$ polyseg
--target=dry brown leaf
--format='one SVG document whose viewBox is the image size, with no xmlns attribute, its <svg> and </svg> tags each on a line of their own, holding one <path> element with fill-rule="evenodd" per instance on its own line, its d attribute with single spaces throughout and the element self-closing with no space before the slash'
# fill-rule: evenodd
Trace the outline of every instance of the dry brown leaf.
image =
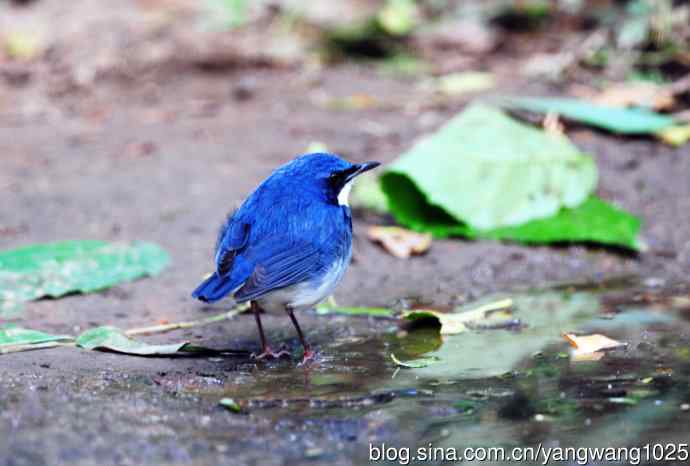
<svg viewBox="0 0 690 466">
<path fill-rule="evenodd" d="M 572 355 L 574 360 L 582 361 L 586 360 L 593 361 L 600 360 L 603 356 L 602 350 L 615 348 L 627 345 L 627 343 L 617 341 L 600 334 L 596 334 L 584 336 L 577 336 L 573 334 L 563 334 L 563 336 L 574 348 Z"/>
<path fill-rule="evenodd" d="M 421 254 L 425 252 L 430 248 L 432 240 L 431 234 L 426 234 L 418 233 L 398 227 L 371 226 L 367 233 L 369 239 L 382 245 L 384 249 L 392 255 L 399 258 L 405 259 L 415 254 Z"/>
</svg>

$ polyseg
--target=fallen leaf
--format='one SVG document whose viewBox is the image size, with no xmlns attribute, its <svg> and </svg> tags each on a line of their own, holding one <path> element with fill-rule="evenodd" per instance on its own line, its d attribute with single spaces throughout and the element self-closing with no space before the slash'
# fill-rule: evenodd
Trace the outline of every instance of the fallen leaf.
<svg viewBox="0 0 690 466">
<path fill-rule="evenodd" d="M 512 240 L 528 243 L 589 242 L 618 245 L 640 250 L 644 246 L 639 236 L 641 220 L 589 194 L 596 184 L 597 170 L 591 157 L 582 153 L 563 136 L 548 135 L 532 127 L 518 123 L 498 110 L 483 106 L 471 106 L 435 133 L 422 140 L 385 170 L 380 179 L 381 189 L 386 198 L 386 208 L 402 226 L 439 237 L 458 236 Z"/>
<path fill-rule="evenodd" d="M 495 108 L 477 104 L 471 106 L 452 119 L 437 132 L 421 140 L 386 169 L 382 176 L 382 186 L 394 216 L 398 207 L 404 207 L 404 195 L 396 190 L 403 176 L 425 195 L 427 203 L 441 207 L 454 217 L 478 229 L 487 230 L 498 227 L 521 224 L 531 220 L 552 216 L 562 207 L 576 207 L 586 199 L 596 186 L 597 172 L 593 159 L 579 150 L 564 137 L 555 137 L 514 120 Z"/>
<path fill-rule="evenodd" d="M 19 327 L 13 324 L 0 325 L 0 354 L 21 351 L 58 346 L 58 342 L 64 342 L 71 341 L 75 338 L 67 335 L 54 335 L 35 330 Z"/>
<path fill-rule="evenodd" d="M 387 0 L 384 6 L 377 14 L 377 20 L 382 29 L 392 36 L 403 36 L 409 34 L 417 24 L 418 20 L 418 13 L 417 6 L 414 0 Z"/>
<path fill-rule="evenodd" d="M 657 133 L 657 137 L 662 141 L 667 144 L 677 147 L 679 147 L 687 143 L 690 139 L 690 124 L 686 125 L 682 125 L 672 126 L 665 129 Z"/>
<path fill-rule="evenodd" d="M 513 322 L 514 320 L 512 312 L 512 300 L 508 299 L 504 299 L 491 303 L 487 304 L 461 312 L 448 313 L 444 313 L 433 310 L 414 310 L 403 312 L 404 319 L 411 321 L 422 319 L 434 319 L 438 321 L 440 325 L 440 333 L 444 335 L 449 335 L 461 333 L 467 331 L 469 327 L 478 326 L 494 327 Z"/>
<path fill-rule="evenodd" d="M 230 411 L 234 412 L 235 413 L 240 413 L 241 411 L 241 407 L 234 399 L 230 398 L 221 398 L 223 399 L 219 400 L 219 404 Z"/>
<path fill-rule="evenodd" d="M 596 334 L 584 336 L 577 336 L 573 334 L 563 334 L 563 336 L 571 345 L 575 349 L 572 351 L 573 359 L 580 361 L 586 361 L 584 360 L 595 361 L 600 359 L 604 356 L 601 351 L 628 345 L 626 343 L 620 342 L 600 334 Z"/>
<path fill-rule="evenodd" d="M 512 98 L 506 100 L 506 105 L 511 108 L 546 114 L 550 112 L 554 112 L 567 119 L 579 122 L 620 134 L 654 134 L 675 124 L 673 117 L 660 114 L 644 108 L 622 108 L 598 105 L 582 100 L 566 98 L 530 98 Z"/>
<path fill-rule="evenodd" d="M 29 61 L 35 58 L 42 52 L 41 41 L 38 35 L 30 33 L 16 31 L 8 34 L 4 37 L 4 48 L 6 53 L 10 58 L 23 61 Z"/>
<path fill-rule="evenodd" d="M 438 77 L 434 82 L 434 89 L 443 94 L 451 96 L 455 96 L 489 89 L 495 86 L 495 79 L 493 74 L 485 72 L 472 72 L 469 71 L 465 72 L 452 73 Z"/>
<path fill-rule="evenodd" d="M 408 258 L 412 255 L 417 255 L 425 253 L 431 247 L 432 237 L 430 233 L 424 234 L 415 232 L 398 227 L 393 227 L 373 226 L 368 229 L 367 234 L 369 239 L 382 245 L 384 249 L 392 255 L 398 258 L 404 259 Z"/>
<path fill-rule="evenodd" d="M 203 351 L 211 351 L 211 350 L 193 345 L 188 342 L 175 343 L 171 344 L 153 345 L 138 341 L 128 337 L 121 329 L 109 326 L 103 326 L 88 330 L 79 335 L 76 340 L 77 346 L 91 350 L 103 350 L 116 352 L 126 354 L 144 356 L 165 355 L 186 354 Z"/>
<path fill-rule="evenodd" d="M 86 293 L 104 289 L 121 282 L 158 274 L 170 261 L 168 254 L 158 246 L 151 243 L 137 242 L 130 244 L 107 243 L 100 241 L 87 240 L 81 241 L 76 240 L 44 244 L 37 244 L 17 249 L 0 252 L 0 310 L 6 307 L 6 303 L 20 303 L 45 297 L 59 297 L 69 293 L 77 292 Z"/>
</svg>

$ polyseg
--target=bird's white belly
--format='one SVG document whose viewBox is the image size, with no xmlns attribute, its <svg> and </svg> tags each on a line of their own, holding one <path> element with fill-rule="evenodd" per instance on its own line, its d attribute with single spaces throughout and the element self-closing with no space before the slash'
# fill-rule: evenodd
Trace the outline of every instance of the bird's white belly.
<svg viewBox="0 0 690 466">
<path fill-rule="evenodd" d="M 342 278 L 349 262 L 349 256 L 346 260 L 340 261 L 332 266 L 324 276 L 317 281 L 304 282 L 274 291 L 263 296 L 257 300 L 259 306 L 267 312 L 284 312 L 287 304 L 296 311 L 305 310 L 311 308 L 333 293 L 335 288 Z"/>
</svg>

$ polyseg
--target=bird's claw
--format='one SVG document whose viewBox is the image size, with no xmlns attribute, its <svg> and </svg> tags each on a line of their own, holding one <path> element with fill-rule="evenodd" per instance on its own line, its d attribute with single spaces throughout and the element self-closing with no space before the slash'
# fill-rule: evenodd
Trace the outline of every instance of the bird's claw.
<svg viewBox="0 0 690 466">
<path fill-rule="evenodd" d="M 316 352 L 309 348 L 304 351 L 304 353 L 303 360 L 297 365 L 300 366 L 304 366 L 311 362 L 313 362 L 316 358 Z"/>
<path fill-rule="evenodd" d="M 268 346 L 263 349 L 262 353 L 258 354 L 252 353 L 251 358 L 256 360 L 271 359 L 278 359 L 285 356 L 291 356 L 291 353 L 287 349 L 287 348 L 284 344 L 279 351 L 274 351 Z"/>
</svg>

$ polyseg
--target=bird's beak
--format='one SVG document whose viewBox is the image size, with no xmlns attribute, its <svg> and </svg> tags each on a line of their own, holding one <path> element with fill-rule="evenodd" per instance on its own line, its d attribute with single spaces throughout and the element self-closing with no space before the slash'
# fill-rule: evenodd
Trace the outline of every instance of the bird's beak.
<svg viewBox="0 0 690 466">
<path fill-rule="evenodd" d="M 355 169 L 352 174 L 347 178 L 351 179 L 365 172 L 375 168 L 379 166 L 381 162 L 373 161 L 365 162 L 361 164 L 355 164 Z"/>
</svg>

